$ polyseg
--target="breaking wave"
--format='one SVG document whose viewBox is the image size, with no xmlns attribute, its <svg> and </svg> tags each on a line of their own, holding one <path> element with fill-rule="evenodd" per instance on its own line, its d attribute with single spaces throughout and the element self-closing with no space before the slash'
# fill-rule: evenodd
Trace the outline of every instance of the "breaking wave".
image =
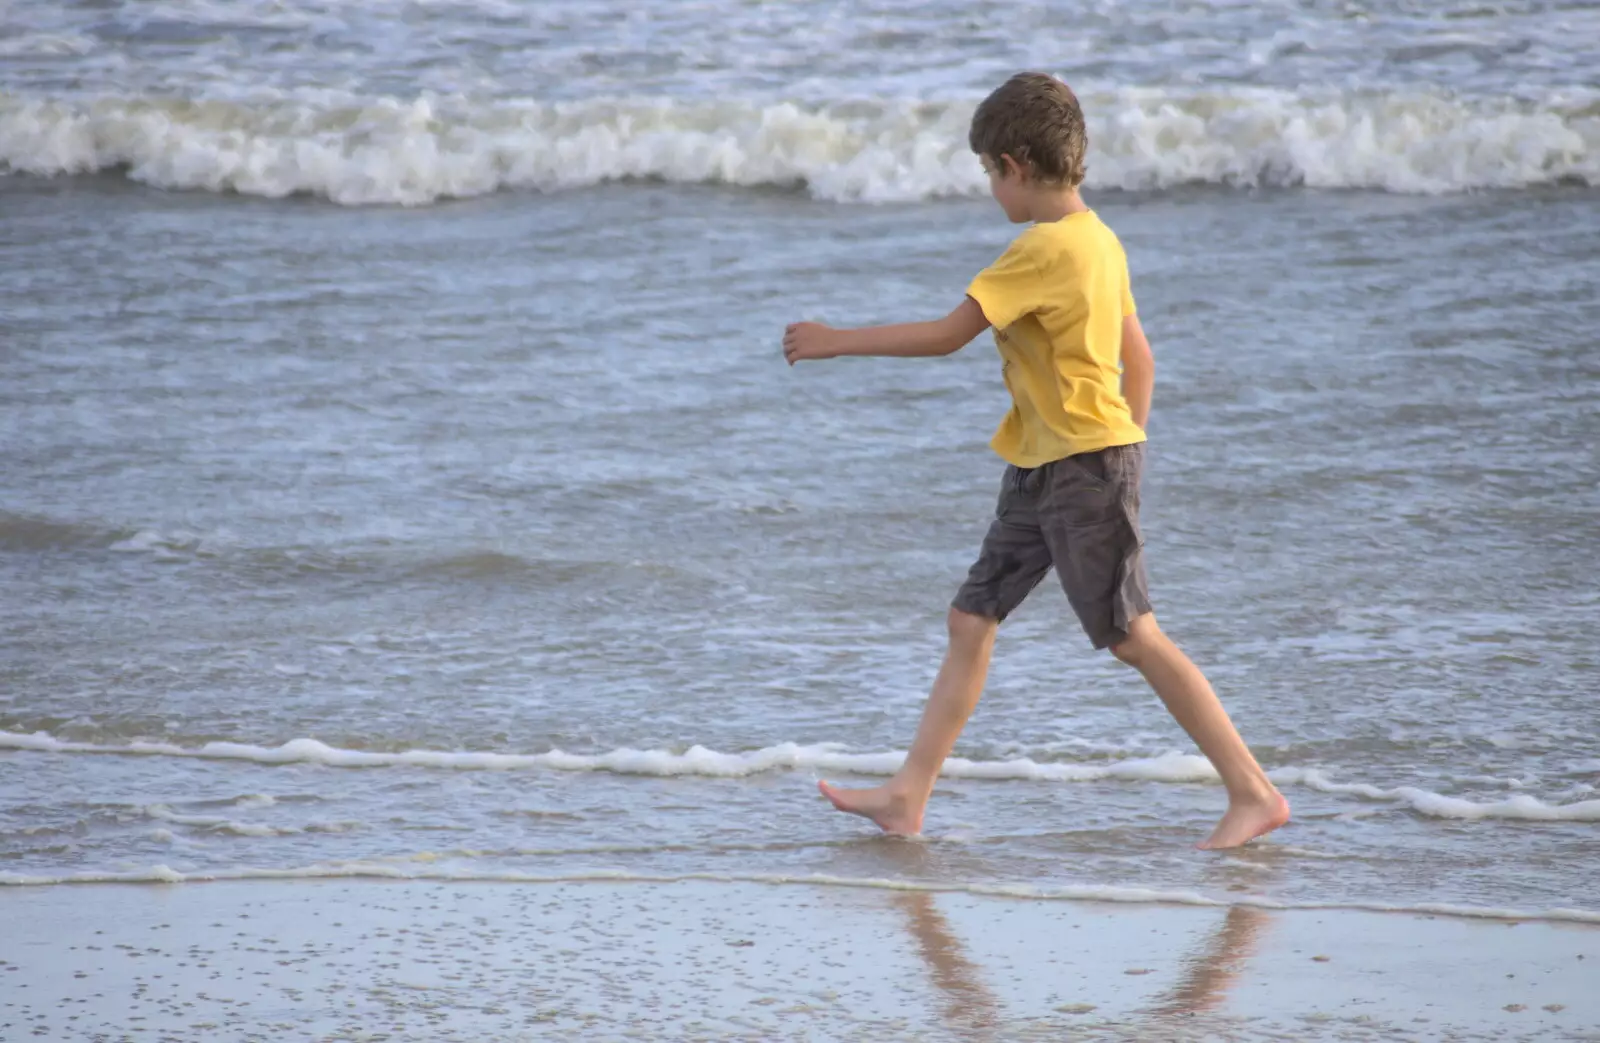
<svg viewBox="0 0 1600 1043">
<path fill-rule="evenodd" d="M 343 204 L 424 204 L 511 189 L 552 191 L 634 179 L 804 190 L 819 201 L 902 202 L 982 194 L 984 178 L 965 144 L 972 103 L 874 100 L 815 105 L 747 100 L 695 101 L 645 97 L 548 103 L 532 99 L 429 96 L 411 99 L 306 91 L 266 92 L 241 99 L 164 97 L 51 98 L 0 93 L 0 170 L 50 176 L 118 169 L 151 186 L 279 197 L 305 193 Z M 1600 96 L 1576 93 L 1538 100 L 1463 97 L 1444 93 L 1124 88 L 1083 95 L 1090 122 L 1089 188 L 1151 190 L 1185 185 L 1284 186 L 1433 193 L 1560 184 L 1600 185 Z"/>
</svg>

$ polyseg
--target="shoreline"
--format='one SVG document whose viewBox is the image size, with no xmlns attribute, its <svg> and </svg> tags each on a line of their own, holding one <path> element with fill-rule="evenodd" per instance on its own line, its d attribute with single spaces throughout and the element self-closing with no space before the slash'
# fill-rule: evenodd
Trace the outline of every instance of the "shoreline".
<svg viewBox="0 0 1600 1043">
<path fill-rule="evenodd" d="M 1073 885 L 1044 887 L 1026 884 L 992 884 L 811 874 L 687 872 L 683 873 L 649 873 L 624 870 L 594 870 L 554 873 L 535 873 L 512 870 L 455 871 L 411 868 L 403 862 L 370 862 L 354 860 L 283 869 L 250 868 L 179 871 L 163 864 L 121 872 L 84 871 L 56 876 L 0 873 L 0 890 L 98 886 L 127 887 L 254 882 L 333 881 L 552 886 L 598 884 L 672 886 L 680 883 L 788 888 L 832 888 L 963 896 L 1004 901 L 1221 909 L 1244 908 L 1283 913 L 1354 913 L 1387 916 L 1420 916 L 1515 924 L 1542 923 L 1600 927 L 1600 911 L 1575 907 L 1529 909 L 1437 903 L 1394 904 L 1371 901 L 1292 901 L 1247 894 L 1218 898 L 1194 892 L 1108 885 Z M 448 861 L 448 857 L 422 856 L 408 861 Z"/>
</svg>

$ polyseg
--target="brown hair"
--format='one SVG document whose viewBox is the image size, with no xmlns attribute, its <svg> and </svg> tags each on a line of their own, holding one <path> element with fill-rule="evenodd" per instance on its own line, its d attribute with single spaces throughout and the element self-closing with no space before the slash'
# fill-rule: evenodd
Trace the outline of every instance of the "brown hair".
<svg viewBox="0 0 1600 1043">
<path fill-rule="evenodd" d="M 1028 72 L 1015 75 L 994 91 L 976 108 L 969 131 L 969 145 L 973 152 L 999 163 L 1002 155 L 1009 155 L 1042 181 L 1076 187 L 1084 181 L 1087 134 L 1083 114 L 1075 94 L 1065 83 L 1048 74 Z"/>
</svg>

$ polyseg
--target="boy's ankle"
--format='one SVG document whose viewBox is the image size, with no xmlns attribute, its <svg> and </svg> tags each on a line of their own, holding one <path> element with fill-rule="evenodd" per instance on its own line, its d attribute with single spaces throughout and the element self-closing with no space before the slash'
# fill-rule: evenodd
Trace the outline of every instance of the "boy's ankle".
<svg viewBox="0 0 1600 1043">
<path fill-rule="evenodd" d="M 885 791 L 894 799 L 913 806 L 919 803 L 925 804 L 931 795 L 933 786 L 915 778 L 907 779 L 897 774 L 889 779 L 884 785 Z"/>
<path fill-rule="evenodd" d="M 1227 788 L 1230 803 L 1264 804 L 1283 799 L 1281 793 L 1264 773 L 1257 777 Z"/>
</svg>

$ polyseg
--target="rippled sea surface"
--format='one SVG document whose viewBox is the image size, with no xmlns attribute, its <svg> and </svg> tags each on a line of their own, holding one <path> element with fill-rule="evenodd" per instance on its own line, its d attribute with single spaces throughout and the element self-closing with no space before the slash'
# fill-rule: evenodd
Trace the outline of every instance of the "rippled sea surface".
<svg viewBox="0 0 1600 1043">
<path fill-rule="evenodd" d="M 0 40 L 0 805 L 0 882 L 282 873 L 892 879 L 968 888 L 1544 911 L 1591 920 L 1600 817 L 1600 335 L 1600 124 L 1591 69 L 1569 42 L 1600 30 L 1590 5 L 1292 5 L 1276 22 L 1236 5 L 693 5 L 642 15 L 630 4 L 17 4 Z M 1001 471 L 985 444 L 1007 403 L 986 341 L 942 361 L 845 360 L 788 370 L 777 345 L 785 321 L 867 323 L 942 315 L 1013 232 L 981 190 L 963 135 L 971 105 L 1000 75 L 1043 66 L 1081 85 L 1092 128 L 1090 202 L 1123 238 L 1159 366 L 1144 511 L 1154 601 L 1164 626 L 1206 671 L 1298 814 L 1272 841 L 1226 856 L 1191 851 L 1223 807 L 1220 786 L 1136 675 L 1088 647 L 1057 589 L 1047 583 L 1002 630 L 990 687 L 939 788 L 923 842 L 883 841 L 817 799 L 814 779 L 885 776 L 906 747 L 943 647 L 943 612 L 985 530 Z"/>
</svg>

